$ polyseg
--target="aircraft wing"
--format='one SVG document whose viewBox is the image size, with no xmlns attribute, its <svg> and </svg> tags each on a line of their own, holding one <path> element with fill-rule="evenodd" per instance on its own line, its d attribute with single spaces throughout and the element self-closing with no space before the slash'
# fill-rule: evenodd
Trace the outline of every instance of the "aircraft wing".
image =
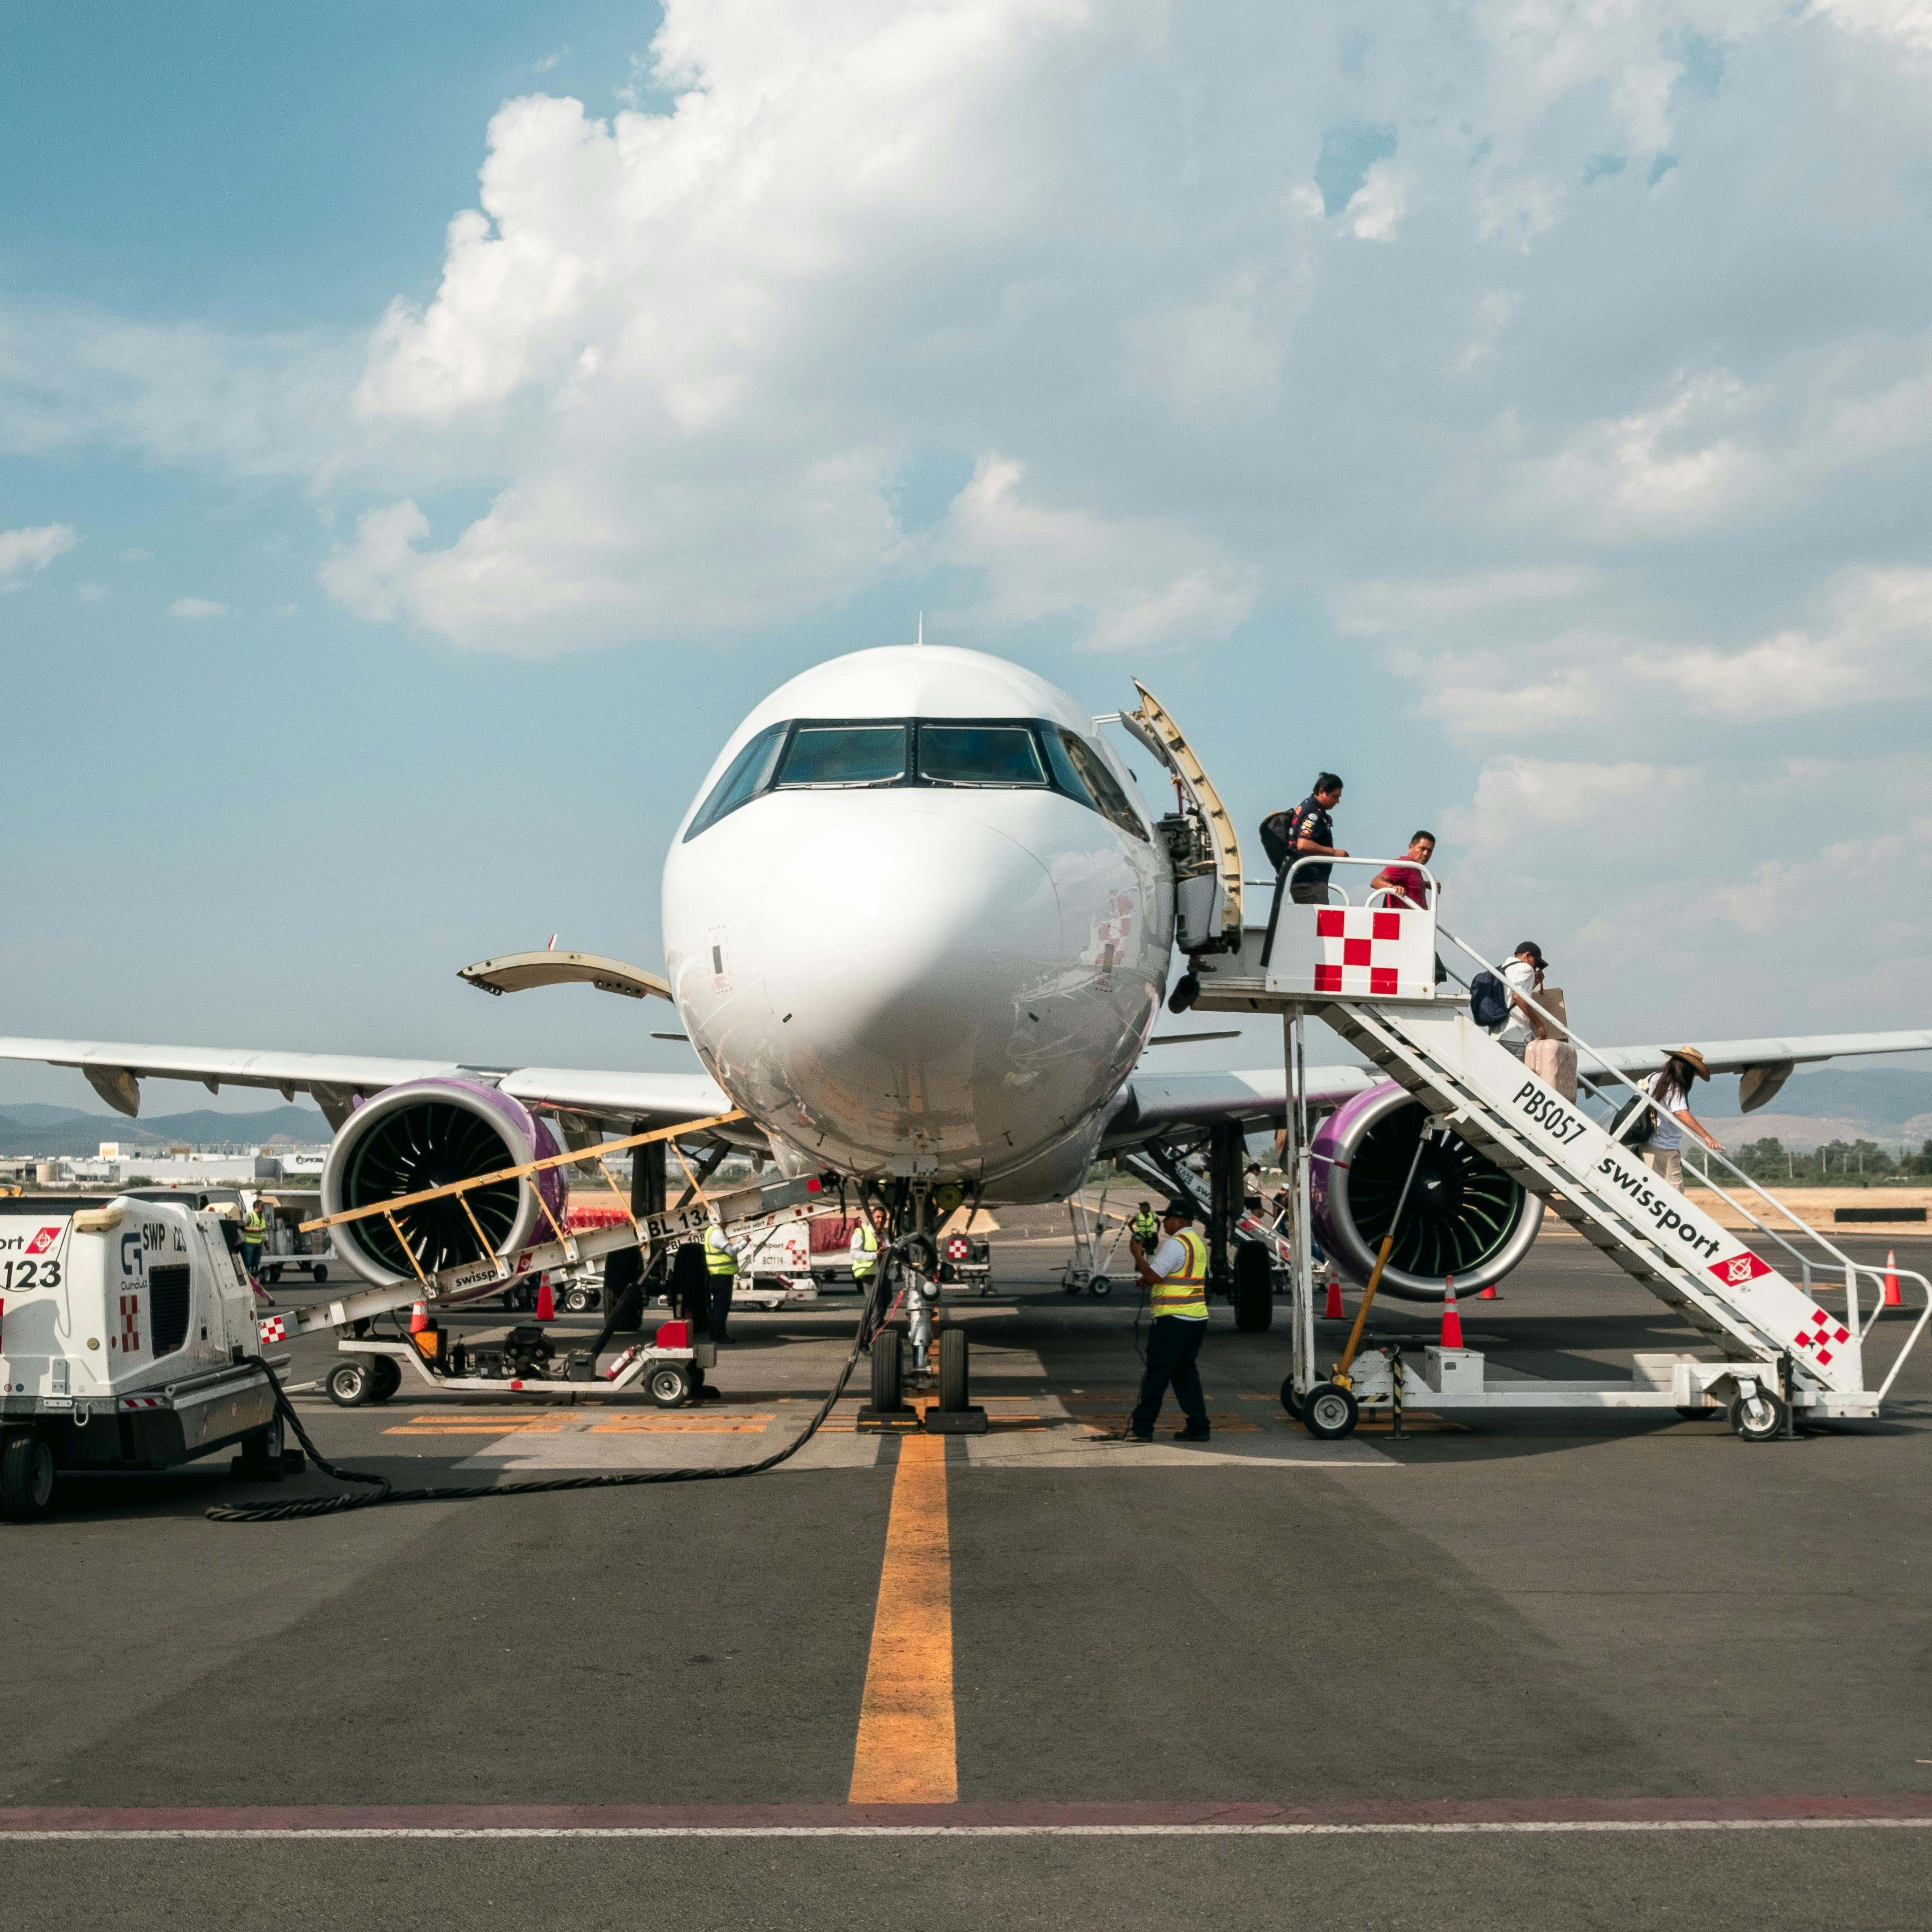
<svg viewBox="0 0 1932 1932">
<path fill-rule="evenodd" d="M 405 1081 L 431 1076 L 467 1077 L 488 1082 L 525 1102 L 627 1129 L 633 1121 L 653 1125 L 722 1113 L 733 1103 L 703 1074 L 673 1074 L 538 1068 L 488 1067 L 449 1061 L 70 1040 L 0 1037 L 0 1058 L 77 1067 L 106 1104 L 130 1118 L 139 1115 L 142 1079 L 196 1080 L 213 1093 L 227 1085 L 271 1089 L 292 1102 L 298 1091 L 311 1094 L 332 1126 L 340 1128 L 358 1095 L 367 1096 Z"/>
<path fill-rule="evenodd" d="M 1238 1120 L 1256 1127 L 1282 1124 L 1286 1108 L 1286 1073 L 1277 1067 L 1233 1072 L 1165 1075 L 1136 1072 L 1124 1090 L 1102 1136 L 1102 1150 L 1131 1145 L 1161 1134 Z M 1696 1047 L 1714 1074 L 1738 1073 L 1742 1109 L 1747 1113 L 1762 1108 L 1777 1094 L 1796 1066 L 1840 1058 L 1932 1050 L 1932 1030 L 1922 1030 L 1720 1040 L 1684 1040 L 1672 1044 Z M 1310 1067 L 1307 1074 L 1310 1101 L 1318 1106 L 1336 1104 L 1377 1083 L 1379 1076 L 1366 1066 Z M 1603 1048 L 1602 1056 L 1628 1078 L 1639 1078 L 1660 1068 L 1672 1047 L 1648 1045 Z"/>
</svg>

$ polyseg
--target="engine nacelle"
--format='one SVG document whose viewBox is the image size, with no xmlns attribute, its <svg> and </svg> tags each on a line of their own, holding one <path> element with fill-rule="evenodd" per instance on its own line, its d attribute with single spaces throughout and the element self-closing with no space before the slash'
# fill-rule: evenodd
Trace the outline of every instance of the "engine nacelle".
<svg viewBox="0 0 1932 1932">
<path fill-rule="evenodd" d="M 1544 1204 L 1468 1144 L 1453 1135 L 1425 1148 L 1378 1290 L 1411 1300 L 1440 1302 L 1447 1275 L 1454 1275 L 1459 1298 L 1501 1280 L 1527 1256 L 1539 1230 Z M 1394 1213 L 1426 1116 L 1424 1106 L 1394 1082 L 1387 1082 L 1346 1102 L 1328 1117 L 1315 1133 L 1311 1149 L 1311 1224 L 1319 1244 L 1354 1280 L 1366 1282 Z"/>
<path fill-rule="evenodd" d="M 350 1116 L 331 1147 L 321 1177 L 322 1212 L 333 1215 L 542 1159 L 562 1151 L 548 1126 L 522 1104 L 484 1083 L 453 1077 L 432 1077 L 400 1084 L 365 1102 Z M 502 1256 L 554 1238 L 544 1205 L 562 1226 L 569 1184 L 565 1168 L 551 1168 L 399 1210 L 394 1217 L 410 1246 L 406 1252 L 386 1216 L 371 1216 L 333 1229 L 335 1251 L 364 1280 L 385 1287 L 416 1279 L 410 1253 L 424 1274 L 478 1260 L 478 1227 L 496 1254 Z"/>
</svg>

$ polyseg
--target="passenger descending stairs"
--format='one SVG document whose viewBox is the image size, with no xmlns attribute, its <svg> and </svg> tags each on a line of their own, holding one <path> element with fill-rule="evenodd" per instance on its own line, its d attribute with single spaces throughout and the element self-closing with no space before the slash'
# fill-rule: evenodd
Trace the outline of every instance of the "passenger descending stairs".
<svg viewBox="0 0 1932 1932">
<path fill-rule="evenodd" d="M 1789 1354 L 1795 1388 L 1856 1396 L 1864 1390 L 1859 1335 L 1748 1248 L 1738 1233 L 1722 1228 L 1682 1192 L 1668 1187 L 1641 1160 L 1535 1076 L 1470 1018 L 1461 1002 L 1442 1009 L 1366 1000 L 1337 1002 L 1322 1010 L 1321 1017 L 1406 1090 L 1657 1297 L 1724 1347 L 1726 1360 L 1772 1362 Z"/>
</svg>

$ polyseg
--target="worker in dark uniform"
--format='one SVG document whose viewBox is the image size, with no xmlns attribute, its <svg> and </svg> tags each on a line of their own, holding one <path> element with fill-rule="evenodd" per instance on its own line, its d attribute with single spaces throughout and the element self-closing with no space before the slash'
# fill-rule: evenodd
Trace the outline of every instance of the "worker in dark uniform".
<svg viewBox="0 0 1932 1932">
<path fill-rule="evenodd" d="M 1286 842 L 1288 855 L 1276 867 L 1305 860 L 1348 857 L 1348 851 L 1335 844 L 1332 814 L 1340 800 L 1343 788 L 1342 778 L 1330 772 L 1318 773 L 1310 794 L 1293 812 Z M 1290 897 L 1295 903 L 1327 904 L 1331 868 L 1326 864 L 1306 864 L 1294 873 L 1291 882 Z"/>
<path fill-rule="evenodd" d="M 1152 1313 L 1143 1378 L 1124 1441 L 1150 1443 L 1165 1394 L 1171 1384 L 1186 1420 L 1177 1439 L 1201 1442 L 1210 1438 L 1210 1426 L 1196 1361 L 1207 1328 L 1208 1244 L 1194 1228 L 1195 1210 L 1191 1202 L 1178 1197 L 1166 1204 L 1161 1224 L 1163 1241 L 1150 1252 L 1137 1238 L 1130 1248 L 1141 1282 L 1150 1294 Z"/>
</svg>

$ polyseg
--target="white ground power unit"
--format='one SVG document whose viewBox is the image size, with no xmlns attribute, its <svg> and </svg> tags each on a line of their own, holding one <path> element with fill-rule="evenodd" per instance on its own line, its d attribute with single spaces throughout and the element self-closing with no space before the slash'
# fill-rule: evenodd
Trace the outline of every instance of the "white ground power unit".
<svg viewBox="0 0 1932 1932">
<path fill-rule="evenodd" d="M 258 1364 L 261 1346 L 250 1286 L 221 1217 L 183 1204 L 126 1197 L 50 1196 L 0 1198 L 0 1516 L 18 1522 L 46 1513 L 60 1471 L 163 1470 L 238 1444 L 241 1469 L 262 1477 L 281 1474 L 284 1454 L 273 1389 Z"/>
</svg>

